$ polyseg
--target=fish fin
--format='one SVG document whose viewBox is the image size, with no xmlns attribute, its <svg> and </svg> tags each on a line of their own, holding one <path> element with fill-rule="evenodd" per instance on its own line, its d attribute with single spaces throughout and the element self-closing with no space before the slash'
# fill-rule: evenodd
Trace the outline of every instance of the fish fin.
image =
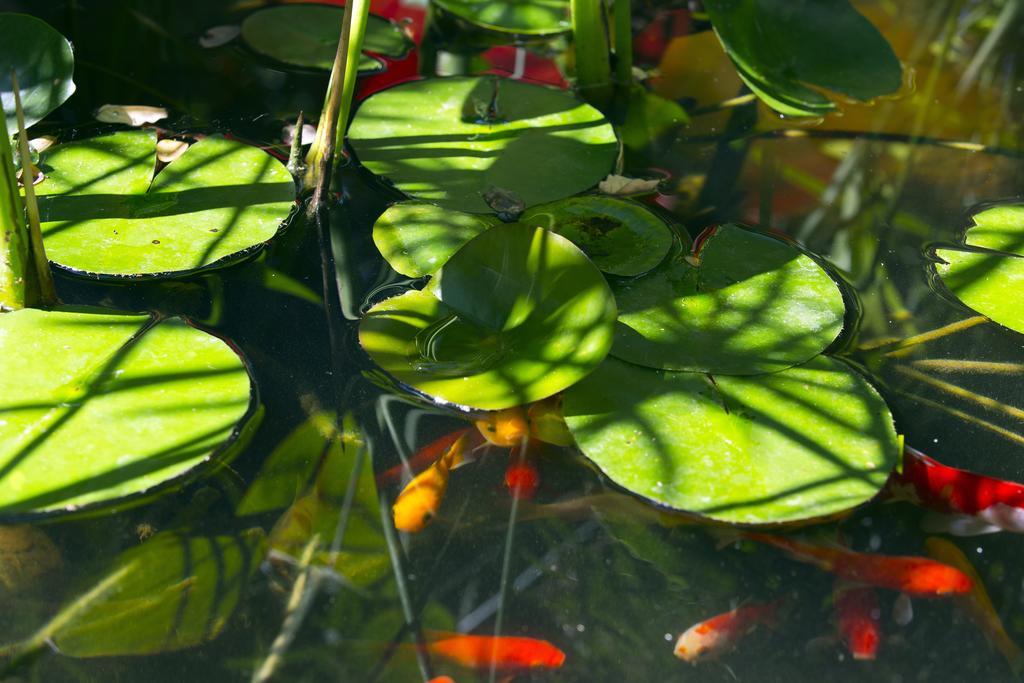
<svg viewBox="0 0 1024 683">
<path fill-rule="evenodd" d="M 921 521 L 921 529 L 927 533 L 940 533 L 963 537 L 968 536 L 974 536 L 994 533 L 1002 531 L 1000 527 L 984 519 L 975 516 L 965 515 L 952 515 L 929 511 L 924 516 Z"/>
</svg>

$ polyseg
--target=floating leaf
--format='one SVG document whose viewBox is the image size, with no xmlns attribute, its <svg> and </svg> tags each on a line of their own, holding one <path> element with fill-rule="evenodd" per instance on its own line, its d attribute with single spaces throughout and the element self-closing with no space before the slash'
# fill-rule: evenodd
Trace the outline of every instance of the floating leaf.
<svg viewBox="0 0 1024 683">
<path fill-rule="evenodd" d="M 329 70 L 333 64 L 341 31 L 343 8 L 322 5 L 308 4 L 271 7 L 254 12 L 243 21 L 241 31 L 243 40 L 256 52 L 281 62 L 295 66 Z M 403 56 L 414 46 L 408 36 L 394 23 L 374 15 L 369 15 L 362 50 L 397 59 Z M 364 53 L 360 57 L 359 72 L 380 71 L 384 66 L 381 61 Z"/>
<path fill-rule="evenodd" d="M 595 185 L 609 173 L 619 148 L 612 128 L 599 111 L 563 91 L 497 77 L 455 77 L 406 82 L 374 95 L 361 104 L 349 129 L 349 139 L 361 162 L 372 172 L 390 179 L 397 188 L 409 195 L 448 208 L 475 213 L 491 213 L 482 195 L 493 187 L 517 194 L 527 207 L 577 194 Z"/>
<path fill-rule="evenodd" d="M 699 253 L 700 265 L 695 268 L 681 256 L 673 258 L 645 276 L 613 287 L 620 312 L 612 354 L 627 361 L 654 368 L 745 375 L 777 371 L 804 362 L 825 350 L 841 332 L 845 308 L 842 295 L 835 282 L 814 260 L 789 243 L 734 225 L 722 225 L 705 241 Z"/>
<path fill-rule="evenodd" d="M 873 25 L 846 0 L 708 0 L 704 4 L 718 37 L 745 82 L 765 103 L 782 114 L 796 116 L 820 116 L 834 109 L 835 105 L 816 87 L 863 101 L 895 92 L 902 85 L 901 65 L 889 44 Z"/>
<path fill-rule="evenodd" d="M 453 254 L 467 242 L 493 225 L 496 221 L 491 218 L 442 208 L 425 202 L 407 201 L 390 206 L 377 220 L 373 227 L 373 239 L 378 249 L 395 271 L 411 277 L 419 277 L 432 273 L 442 266 Z"/>
<path fill-rule="evenodd" d="M 0 316 L 0 358 L 4 358 L 4 377 L 0 393 L 0 514 L 50 513 L 101 504 L 144 493 L 158 485 L 183 476 L 204 462 L 229 457 L 226 448 L 237 441 L 255 406 L 255 393 L 244 362 L 228 344 L 175 318 L 72 310 L 48 311 L 25 309 Z"/>
<path fill-rule="evenodd" d="M 540 400 L 572 385 L 598 365 L 610 347 L 615 308 L 609 288 L 595 266 L 569 240 L 548 231 L 517 224 L 501 224 L 479 235 L 457 252 L 436 275 L 428 291 L 411 291 L 373 306 L 360 324 L 360 342 L 376 362 L 396 379 L 438 399 L 476 408 L 499 409 Z"/>
<path fill-rule="evenodd" d="M 439 7 L 473 25 L 498 32 L 532 36 L 553 35 L 569 31 L 571 27 L 570 14 L 570 4 L 568 0 L 434 0 Z"/>
<path fill-rule="evenodd" d="M 55 146 L 43 153 L 40 164 L 48 178 L 37 186 L 46 251 L 52 262 L 73 272 L 93 276 L 139 276 L 164 277 L 224 265 L 254 252 L 274 235 L 293 207 L 294 182 L 284 165 L 257 148 L 217 137 L 203 138 L 153 178 L 157 142 L 153 130 L 125 131 Z"/>
<path fill-rule="evenodd" d="M 1011 204 L 989 208 L 973 216 L 974 225 L 967 230 L 964 236 L 965 249 L 937 249 L 934 254 L 945 263 L 935 264 L 934 268 L 949 291 L 969 307 L 996 322 L 1017 332 L 1024 333 L 1024 298 L 1020 295 L 1024 287 L 1024 204 Z"/>
<path fill-rule="evenodd" d="M 237 604 L 245 583 L 263 559 L 266 538 L 262 529 L 252 528 L 236 536 L 189 537 L 171 533 L 158 534 L 142 545 L 125 552 L 117 558 L 109 572 L 90 589 L 65 607 L 33 637 L 29 645 L 42 645 L 44 641 L 52 642 L 61 654 L 77 657 L 152 654 L 188 648 L 213 639 L 221 632 Z"/>
<path fill-rule="evenodd" d="M 565 394 L 564 415 L 580 449 L 615 483 L 633 493 L 663 505 L 725 522 L 752 524 L 792 522 L 837 514 L 871 499 L 884 484 L 900 452 L 890 412 L 877 392 L 859 375 L 838 361 L 820 356 L 802 365 L 772 374 L 751 377 L 707 376 L 694 373 L 674 373 L 643 368 L 611 358 Z"/>
<path fill-rule="evenodd" d="M 627 200 L 590 195 L 570 198 L 536 207 L 523 215 L 519 222 L 549 229 L 571 240 L 605 273 L 622 276 L 635 276 L 649 271 L 663 260 L 672 245 L 673 235 L 664 221 L 640 204 Z"/>
<path fill-rule="evenodd" d="M 32 126 L 67 100 L 76 90 L 72 79 L 74 62 L 72 49 L 69 41 L 45 22 L 29 15 L 12 13 L 0 13 L 0 73 L 0 96 L 6 121 L 6 129 L 12 132 L 18 130 L 11 76 L 11 70 L 15 72 L 18 80 L 26 127 Z"/>
</svg>

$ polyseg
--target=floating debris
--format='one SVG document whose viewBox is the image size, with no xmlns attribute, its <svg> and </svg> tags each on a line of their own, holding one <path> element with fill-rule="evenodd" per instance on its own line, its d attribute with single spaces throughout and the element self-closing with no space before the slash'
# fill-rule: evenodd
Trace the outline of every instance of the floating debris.
<svg viewBox="0 0 1024 683">
<path fill-rule="evenodd" d="M 141 126 L 148 123 L 154 123 L 168 117 L 168 113 L 165 108 L 142 105 L 121 105 L 107 104 L 100 107 L 96 112 L 94 116 L 98 121 L 106 123 L 120 123 L 133 126 Z"/>
</svg>

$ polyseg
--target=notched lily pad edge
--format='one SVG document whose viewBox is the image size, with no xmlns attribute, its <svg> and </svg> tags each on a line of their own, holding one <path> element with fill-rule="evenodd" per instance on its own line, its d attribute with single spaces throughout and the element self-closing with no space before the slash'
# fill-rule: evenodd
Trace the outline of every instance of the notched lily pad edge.
<svg viewBox="0 0 1024 683">
<path fill-rule="evenodd" d="M 443 13 L 443 18 L 456 24 L 461 30 L 469 32 L 484 32 L 494 45 L 505 45 L 509 38 L 520 38 L 539 41 L 570 34 L 572 30 L 571 25 L 564 28 L 534 31 L 512 30 L 498 26 L 494 24 L 476 23 L 445 7 L 442 2 L 432 2 L 432 6 Z"/>
<path fill-rule="evenodd" d="M 207 264 L 188 269 L 150 273 L 127 274 L 101 273 L 78 269 L 49 260 L 51 268 L 67 275 L 86 280 L 114 284 L 129 284 L 137 282 L 153 282 L 186 278 L 230 267 L 253 259 L 274 240 L 284 234 L 300 212 L 301 203 L 297 198 L 292 208 L 271 237 L 266 240 L 222 257 Z"/>
<path fill-rule="evenodd" d="M 820 255 L 810 250 L 794 238 L 783 232 L 737 222 L 730 223 L 755 233 L 784 243 L 812 260 L 834 282 L 842 297 L 844 306 L 843 327 L 830 344 L 823 349 L 818 355 L 832 356 L 846 350 L 855 339 L 855 332 L 859 327 L 863 314 L 863 309 L 855 287 L 844 278 L 839 270 Z M 700 251 L 716 229 L 724 223 L 705 228 L 692 239 L 691 255 L 698 256 Z"/>
<path fill-rule="evenodd" d="M 180 318 L 186 325 L 220 340 L 239 358 L 249 380 L 249 401 L 246 411 L 235 425 L 231 433 L 225 440 L 198 463 L 184 472 L 138 492 L 114 499 L 81 505 L 36 512 L 5 512 L 0 509 L 0 522 L 5 524 L 16 523 L 29 523 L 88 518 L 134 508 L 158 498 L 174 489 L 183 487 L 211 473 L 217 468 L 228 464 L 246 448 L 262 423 L 265 409 L 260 399 L 259 390 L 252 364 L 235 342 L 200 325 L 190 318 L 182 315 L 166 316 L 152 312 L 143 312 L 142 315 L 149 315 L 154 324 L 173 318 Z M 62 306 L 61 310 L 110 313 L 107 309 L 88 306 Z"/>
<path fill-rule="evenodd" d="M 387 177 L 371 172 L 360 159 L 348 136 L 348 129 L 344 138 L 345 151 L 350 161 L 350 165 L 354 164 L 374 182 L 377 188 L 396 196 L 388 202 L 388 206 L 403 201 L 414 201 L 431 204 L 445 210 L 452 210 L 426 198 L 410 195 L 397 188 Z M 390 85 L 357 102 L 347 124 L 349 128 L 355 120 L 363 104 L 378 94 L 415 82 L 426 80 L 460 79 L 474 77 L 513 80 L 503 76 L 492 74 L 483 74 L 478 76 L 449 76 L 419 77 Z M 568 94 L 579 99 L 581 104 L 586 104 L 574 91 L 555 87 L 546 84 L 523 81 L 530 85 Z M 597 191 L 598 186 L 605 178 L 601 178 L 591 186 L 578 193 L 560 199 L 591 194 L 598 196 L 610 196 Z M 613 174 L 623 149 L 623 142 L 616 131 L 615 138 L 617 152 L 607 173 Z M 496 216 L 497 212 L 461 212 L 476 216 Z M 528 205 L 527 209 L 534 207 Z"/>
<path fill-rule="evenodd" d="M 631 490 L 617 483 L 595 462 L 586 455 L 574 440 L 573 445 L 567 447 L 578 457 L 583 464 L 600 474 L 603 483 L 607 488 L 632 497 L 657 510 L 691 522 L 702 527 L 719 528 L 764 529 L 795 529 L 844 519 L 860 509 L 872 504 L 885 494 L 886 486 L 882 485 L 874 495 L 858 504 L 830 514 L 788 521 L 755 523 L 749 522 L 729 522 L 703 515 L 697 512 L 676 508 Z M 829 356 L 833 360 L 840 362 L 862 378 L 871 389 L 887 406 L 889 405 L 873 382 L 868 381 L 866 372 L 858 365 L 844 358 Z M 615 357 L 618 361 L 640 369 L 656 372 L 676 372 L 652 369 Z M 904 436 L 896 427 L 894 418 L 893 423 L 897 436 L 900 454 L 903 450 Z M 889 476 L 901 466 L 898 455 Z M 686 373 L 703 375 L 707 377 L 709 373 Z"/>
</svg>

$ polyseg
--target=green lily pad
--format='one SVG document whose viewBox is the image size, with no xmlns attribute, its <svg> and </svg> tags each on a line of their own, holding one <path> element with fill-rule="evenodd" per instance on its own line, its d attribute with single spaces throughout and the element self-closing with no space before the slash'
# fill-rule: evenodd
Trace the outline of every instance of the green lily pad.
<svg viewBox="0 0 1024 683">
<path fill-rule="evenodd" d="M 659 264 L 668 253 L 674 237 L 664 221 L 640 204 L 629 200 L 591 195 L 569 198 L 537 207 L 524 213 L 519 222 L 546 228 L 566 237 L 583 250 L 599 269 L 610 274 L 622 276 L 635 276 L 647 272 Z"/>
<path fill-rule="evenodd" d="M 472 214 L 492 212 L 483 195 L 493 187 L 516 194 L 527 207 L 577 194 L 595 185 L 611 171 L 619 148 L 613 129 L 600 112 L 564 91 L 491 76 L 429 79 L 400 84 L 370 97 L 360 106 L 349 129 L 349 140 L 364 167 L 390 180 L 400 190 L 413 197 Z"/>
<path fill-rule="evenodd" d="M 454 211 L 423 202 L 407 201 L 392 205 L 378 218 L 373 227 L 373 240 L 380 252 L 396 272 L 412 277 L 419 277 L 432 273 L 441 267 L 463 245 L 495 224 L 495 220 L 489 217 Z"/>
<path fill-rule="evenodd" d="M 613 286 L 620 314 L 612 354 L 626 361 L 653 368 L 745 375 L 773 372 L 805 362 L 827 348 L 842 330 L 845 309 L 842 294 L 834 280 L 815 261 L 794 246 L 773 237 L 732 225 L 721 226 L 705 241 L 699 254 L 699 267 L 694 267 L 679 255 L 643 277 Z"/>
<path fill-rule="evenodd" d="M 569 240 L 545 230 L 517 224 L 501 224 L 479 235 L 457 252 L 431 281 L 430 291 L 411 291 L 375 305 L 363 318 L 359 332 L 360 342 L 376 363 L 398 380 L 438 399 L 474 408 L 499 409 L 540 400 L 576 383 L 603 360 L 611 344 L 615 307 L 610 290 L 596 267 Z"/>
<path fill-rule="evenodd" d="M 881 489 L 901 453 L 891 415 L 884 401 L 861 376 L 838 361 L 821 355 L 802 365 L 772 374 L 753 377 L 707 376 L 694 373 L 675 373 L 643 368 L 610 358 L 584 380 L 566 392 L 563 409 L 566 421 L 583 453 L 616 484 L 637 495 L 669 507 L 729 523 L 768 524 L 802 521 L 837 514 L 870 500 Z"/>
<path fill-rule="evenodd" d="M 344 10 L 340 7 L 312 4 L 301 4 L 265 8 L 252 13 L 242 23 L 242 38 L 255 52 L 283 63 L 300 67 L 330 70 L 334 60 L 340 35 Z M 361 74 L 383 70 L 384 62 L 364 53 L 369 52 L 392 58 L 400 58 L 412 49 L 413 43 L 400 27 L 385 19 L 371 14 L 368 18 L 359 67 Z"/>
<path fill-rule="evenodd" d="M 74 510 L 141 494 L 169 480 L 180 478 L 207 461 L 229 457 L 225 449 L 238 439 L 256 405 L 254 386 L 242 358 L 223 340 L 192 327 L 181 319 L 79 310 L 48 311 L 25 309 L 0 315 L 0 358 L 4 358 L 4 378 L 0 393 L 0 514 L 20 515 Z"/>
<path fill-rule="evenodd" d="M 437 6 L 473 25 L 490 30 L 518 35 L 541 36 L 549 36 L 567 32 L 571 29 L 570 4 L 568 0 L 433 0 Z"/>
<path fill-rule="evenodd" d="M 62 654 L 75 657 L 89 657 L 154 654 L 192 647 L 213 639 L 222 631 L 238 602 L 245 584 L 264 556 L 266 541 L 263 529 L 253 528 L 234 536 L 206 536 L 188 537 L 173 533 L 158 534 L 142 545 L 122 553 L 105 576 L 64 608 L 30 640 L 31 645 L 53 642 Z"/>
<path fill-rule="evenodd" d="M 47 178 L 37 186 L 46 253 L 52 262 L 77 274 L 99 277 L 166 277 L 227 264 L 252 253 L 273 237 L 293 207 L 294 182 L 284 165 L 258 148 L 217 137 L 203 138 L 154 177 L 156 136 L 152 130 L 127 131 L 54 146 L 42 155 L 40 164 Z"/>
<path fill-rule="evenodd" d="M 835 105 L 819 88 L 864 101 L 895 92 L 902 84 L 901 65 L 889 44 L 877 29 L 846 0 L 707 0 L 704 5 L 718 37 L 741 77 L 754 92 L 771 107 L 784 115 L 799 116 L 820 116 L 835 109 Z"/>
<path fill-rule="evenodd" d="M 72 79 L 74 63 L 72 48 L 68 40 L 45 22 L 28 14 L 0 13 L 0 76 L 0 94 L 7 130 L 13 132 L 18 130 L 11 76 L 12 69 L 17 75 L 26 128 L 38 122 L 68 99 L 76 89 Z"/>
<path fill-rule="evenodd" d="M 1024 333 L 1024 297 L 1020 296 L 1024 288 L 1024 205 L 1013 204 L 992 207 L 973 216 L 974 225 L 963 235 L 967 249 L 936 249 L 935 254 L 943 263 L 934 264 L 935 270 L 949 291 L 969 307 L 996 322 L 1017 332 Z"/>
</svg>

